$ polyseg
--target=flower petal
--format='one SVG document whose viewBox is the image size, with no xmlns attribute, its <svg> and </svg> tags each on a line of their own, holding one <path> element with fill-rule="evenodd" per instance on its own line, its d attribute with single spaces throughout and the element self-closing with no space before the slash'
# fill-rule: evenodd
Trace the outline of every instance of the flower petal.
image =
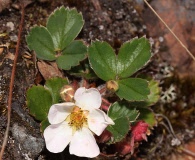
<svg viewBox="0 0 195 160">
<path fill-rule="evenodd" d="M 100 153 L 100 151 L 95 139 L 91 131 L 87 128 L 83 127 L 82 130 L 76 131 L 70 143 L 70 147 L 69 148 L 70 154 L 73 154 L 80 157 L 87 157 L 92 158 L 98 156 Z"/>
<path fill-rule="evenodd" d="M 74 103 L 68 102 L 64 102 L 66 103 L 61 103 L 52 105 L 49 111 L 48 115 L 48 119 L 51 124 L 57 124 L 63 122 L 66 118 L 71 112 L 73 108 L 75 105 Z"/>
<path fill-rule="evenodd" d="M 46 148 L 51 152 L 56 153 L 62 152 L 66 147 L 68 145 L 72 138 L 72 130 L 68 124 L 67 122 L 64 122 L 59 124 L 55 124 L 49 125 L 44 131 L 44 135 L 43 133 L 45 140 L 46 144 Z"/>
<path fill-rule="evenodd" d="M 114 123 L 111 118 L 110 118 L 102 111 L 98 109 L 94 110 L 93 109 L 90 113 L 89 111 L 88 119 L 88 123 L 89 129 L 95 133 L 95 134 L 99 136 L 100 134 L 101 136 L 101 134 L 109 124 L 113 125 Z"/>
<path fill-rule="evenodd" d="M 77 90 L 75 93 L 74 98 L 76 102 L 75 103 L 76 105 L 80 107 L 84 110 L 88 110 L 97 109 L 100 107 L 102 99 L 101 100 L 101 96 L 98 90 L 94 88 L 86 89 L 84 88 L 86 87 L 82 87 L 78 89 Z"/>
</svg>

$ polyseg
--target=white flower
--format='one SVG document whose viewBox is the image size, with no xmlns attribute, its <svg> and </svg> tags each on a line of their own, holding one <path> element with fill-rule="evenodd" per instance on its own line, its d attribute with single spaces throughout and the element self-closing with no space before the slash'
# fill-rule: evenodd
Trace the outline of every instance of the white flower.
<svg viewBox="0 0 195 160">
<path fill-rule="evenodd" d="M 93 135 L 93 133 L 99 136 L 109 124 L 114 124 L 114 122 L 102 111 L 99 108 L 101 104 L 101 96 L 98 90 L 94 88 L 86 89 L 83 87 L 78 89 L 75 93 L 74 97 L 75 103 L 69 102 L 61 103 L 52 105 L 49 111 L 48 118 L 50 125 L 46 128 L 44 132 L 44 136 L 46 144 L 47 149 L 51 152 L 55 153 L 62 152 L 66 147 L 70 143 L 69 149 L 70 153 L 81 157 L 90 157 L 90 158 L 98 156 L 100 152 L 99 148 Z"/>
</svg>

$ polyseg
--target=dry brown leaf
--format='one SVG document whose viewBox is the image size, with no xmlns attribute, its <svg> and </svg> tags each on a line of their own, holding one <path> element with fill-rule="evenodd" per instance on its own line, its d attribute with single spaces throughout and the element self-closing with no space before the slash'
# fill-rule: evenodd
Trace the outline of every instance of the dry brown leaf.
<svg viewBox="0 0 195 160">
<path fill-rule="evenodd" d="M 0 55 L 3 53 L 4 49 L 5 48 L 0 48 Z"/>
<path fill-rule="evenodd" d="M 39 70 L 41 74 L 45 80 L 55 77 L 64 77 L 63 74 L 64 73 L 60 70 L 59 69 L 56 63 L 54 62 L 47 62 L 47 63 L 43 61 L 39 61 L 38 63 L 37 61 L 37 65 Z"/>
<path fill-rule="evenodd" d="M 15 57 L 15 55 L 10 52 L 8 52 L 5 57 L 4 59 L 9 59 L 13 61 Z"/>
</svg>

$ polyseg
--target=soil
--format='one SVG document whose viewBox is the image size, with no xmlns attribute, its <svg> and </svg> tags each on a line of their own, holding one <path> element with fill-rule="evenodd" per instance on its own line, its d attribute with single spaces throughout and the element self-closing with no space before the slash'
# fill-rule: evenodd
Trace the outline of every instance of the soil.
<svg viewBox="0 0 195 160">
<path fill-rule="evenodd" d="M 152 49 L 153 57 L 151 63 L 142 72 L 146 73 L 159 81 L 162 88 L 162 94 L 159 103 L 152 107 L 155 113 L 161 114 L 167 116 L 171 122 L 176 135 L 181 140 L 182 144 L 192 143 L 192 148 L 194 148 L 195 132 L 194 133 L 195 125 L 195 112 L 194 108 L 195 102 L 195 78 L 193 74 L 181 78 L 169 60 L 162 58 L 161 51 L 169 53 L 169 49 L 161 34 L 157 35 L 152 39 L 150 31 L 147 27 L 148 25 L 147 21 L 142 14 L 147 13 L 147 8 L 142 1 L 137 0 L 133 1 L 129 0 L 92 0 L 88 1 L 72 0 L 51 1 L 47 0 L 40 0 L 38 1 L 30 1 L 29 5 L 25 8 L 25 23 L 23 28 L 22 39 L 19 58 L 17 64 L 17 69 L 15 79 L 12 105 L 11 126 L 8 142 L 3 159 L 6 160 L 14 160 L 31 159 L 42 160 L 85 159 L 69 155 L 66 148 L 64 152 L 57 154 L 53 154 L 48 152 L 45 147 L 44 140 L 39 128 L 39 123 L 30 115 L 26 106 L 26 91 L 34 84 L 40 83 L 44 81 L 37 67 L 37 60 L 33 52 L 30 52 L 25 41 L 25 37 L 34 25 L 41 25 L 45 26 L 47 18 L 56 8 L 63 5 L 70 8 L 74 7 L 83 14 L 85 24 L 78 38 L 83 39 L 88 44 L 97 39 L 109 42 L 117 51 L 122 43 L 136 37 L 140 37 L 144 36 L 148 37 L 153 45 Z M 0 59 L 0 145 L 2 143 L 6 126 L 6 120 L 8 93 L 10 78 L 14 56 L 20 19 L 20 3 L 17 1 L 12 1 L 4 6 L 0 5 Z M 148 138 L 148 142 L 143 142 L 135 152 L 133 156 L 128 155 L 124 156 L 111 157 L 110 159 L 161 159 L 165 160 L 171 157 L 177 157 L 182 151 L 179 146 L 170 144 L 174 137 L 167 122 L 161 116 L 157 116 L 157 126 L 151 130 L 151 134 Z M 174 85 L 174 90 L 168 91 L 171 85 Z M 102 156 L 98 159 L 109 159 L 108 157 Z M 181 154 L 182 158 L 186 159 L 184 154 Z M 170 98 L 163 98 L 168 94 Z M 153 18 L 154 24 L 157 19 Z"/>
</svg>

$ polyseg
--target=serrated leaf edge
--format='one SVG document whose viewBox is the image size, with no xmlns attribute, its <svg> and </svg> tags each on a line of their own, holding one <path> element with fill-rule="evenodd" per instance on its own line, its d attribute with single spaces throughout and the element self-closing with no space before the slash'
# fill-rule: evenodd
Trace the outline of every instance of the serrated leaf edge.
<svg viewBox="0 0 195 160">
<path fill-rule="evenodd" d="M 132 39 L 127 41 L 122 44 L 119 50 L 120 50 L 122 46 L 128 43 L 130 43 L 135 40 L 137 40 L 146 39 L 144 40 L 149 42 L 150 48 L 150 53 L 151 53 L 151 45 L 149 41 L 150 40 L 147 40 L 146 36 L 145 35 L 140 38 L 137 37 L 137 36 L 133 38 Z M 149 60 L 144 63 L 146 64 L 142 64 L 144 65 L 138 69 L 137 68 L 135 72 L 134 72 L 130 75 L 129 76 L 129 77 L 135 73 L 146 67 L 146 66 L 150 61 L 151 63 L 151 59 L 152 55 L 153 54 L 150 54 L 150 58 L 148 59 Z M 117 75 L 117 77 L 119 77 L 119 79 L 127 79 L 125 78 L 120 78 L 120 76 Z"/>
<path fill-rule="evenodd" d="M 144 101 L 143 102 L 149 98 L 143 99 L 145 100 L 129 100 L 122 98 L 121 98 L 115 93 L 120 99 L 120 100 L 124 100 L 123 99 L 129 102 L 140 102 Z M 141 79 L 146 81 L 148 85 L 149 86 L 149 81 L 146 79 L 141 78 L 137 78 L 137 79 Z M 123 79 L 119 79 L 122 80 L 128 79 L 130 78 L 125 78 Z M 150 94 L 150 88 L 149 90 L 149 94 L 147 96 Z M 148 87 L 148 88 L 149 88 L 149 87 Z"/>
<path fill-rule="evenodd" d="M 56 11 L 62 11 L 60 10 L 64 9 L 64 11 L 73 11 L 77 13 L 78 13 L 79 16 L 80 14 L 81 20 L 83 23 L 80 29 L 75 37 L 76 38 L 78 36 L 82 29 L 84 25 L 85 21 L 83 18 L 82 12 L 78 12 L 78 11 L 75 7 L 73 8 L 66 7 L 66 8 L 63 6 L 59 7 L 57 7 L 49 16 L 47 20 L 46 27 L 48 24 L 49 20 L 51 16 L 54 16 Z M 75 40 L 74 38 L 69 44 Z M 63 49 L 64 50 L 66 47 Z"/>
<path fill-rule="evenodd" d="M 128 131 L 124 136 L 120 134 L 121 137 L 124 137 L 122 138 L 116 138 L 116 139 L 112 136 L 110 141 L 106 143 L 109 144 L 113 144 L 118 142 L 123 139 L 125 137 L 126 137 L 129 131 L 128 129 Z M 109 127 L 113 128 L 114 125 L 109 125 Z M 128 121 L 129 123 L 129 127 L 130 125 L 130 121 Z M 108 131 L 112 133 L 111 134 L 113 133 L 110 131 Z M 128 119 L 126 116 L 127 120 L 128 120 Z M 119 117 L 122 118 L 124 117 Z M 117 131 L 119 134 L 118 130 Z"/>
<path fill-rule="evenodd" d="M 31 43 L 29 43 L 28 38 L 29 37 L 32 35 L 31 32 L 33 29 L 37 28 L 37 27 L 46 29 L 50 36 L 52 40 L 52 44 L 53 42 L 53 40 L 51 34 L 45 26 L 39 25 L 41 26 L 36 25 L 32 27 L 28 33 L 28 35 L 26 37 L 27 46 L 30 51 L 34 50 L 35 52 L 35 53 L 37 52 L 29 46 L 31 46 Z M 38 59 L 44 60 L 46 59 L 41 58 L 38 56 L 37 55 L 36 53 L 36 57 L 37 56 Z M 55 48 L 54 49 L 53 51 L 54 55 L 53 53 L 54 57 L 56 55 Z M 56 60 L 56 58 L 52 60 L 47 60 L 48 61 L 52 61 Z M 54 44 L 53 45 L 54 47 Z"/>
<path fill-rule="evenodd" d="M 115 52 L 115 58 L 117 61 L 117 56 L 115 50 L 114 49 L 108 42 L 99 40 L 100 39 L 97 39 L 93 41 L 92 40 L 90 46 L 88 46 L 88 50 L 89 48 L 89 47 L 93 45 L 95 42 L 99 42 L 103 44 L 104 43 L 106 43 L 112 48 L 113 52 L 114 54 Z M 92 64 L 89 58 L 89 52 L 87 49 L 87 51 L 88 55 L 87 53 L 89 62 L 91 68 L 97 76 L 98 77 L 101 79 L 93 68 Z M 113 69 L 111 68 L 110 68 L 111 70 Z M 110 78 L 109 80 L 111 80 Z"/>
<path fill-rule="evenodd" d="M 112 49 L 115 54 L 116 62 L 118 61 L 118 55 L 117 57 L 116 52 L 110 44 L 104 41 L 101 41 L 97 39 L 94 41 L 92 41 L 90 46 L 94 44 L 95 42 L 106 43 L 110 45 Z M 145 39 L 145 41 L 148 41 L 145 35 L 140 38 L 137 37 L 137 36 L 128 41 L 124 42 L 121 47 L 125 44 L 128 43 L 130 43 L 134 40 L 139 39 L 137 40 Z M 148 59 L 149 60 L 144 63 L 146 64 L 142 64 L 144 65 L 138 69 L 136 69 L 136 71 L 130 75 L 129 76 L 129 77 L 133 74 L 144 68 L 151 60 L 152 54 L 151 55 L 150 53 L 150 58 Z M 113 80 L 123 79 L 127 79 L 125 78 L 121 78 L 119 77 L 117 72 L 118 68 L 115 72 L 117 73 L 115 76 L 116 78 Z M 90 61 L 90 59 L 89 59 L 89 63 L 91 68 L 92 68 L 96 75 L 97 75 L 96 71 L 94 70 L 92 65 Z M 151 53 L 151 45 L 149 41 L 150 49 L 149 53 L 150 52 Z M 118 63 L 115 64 L 118 65 Z M 89 53 L 88 56 L 89 57 Z"/>
</svg>

